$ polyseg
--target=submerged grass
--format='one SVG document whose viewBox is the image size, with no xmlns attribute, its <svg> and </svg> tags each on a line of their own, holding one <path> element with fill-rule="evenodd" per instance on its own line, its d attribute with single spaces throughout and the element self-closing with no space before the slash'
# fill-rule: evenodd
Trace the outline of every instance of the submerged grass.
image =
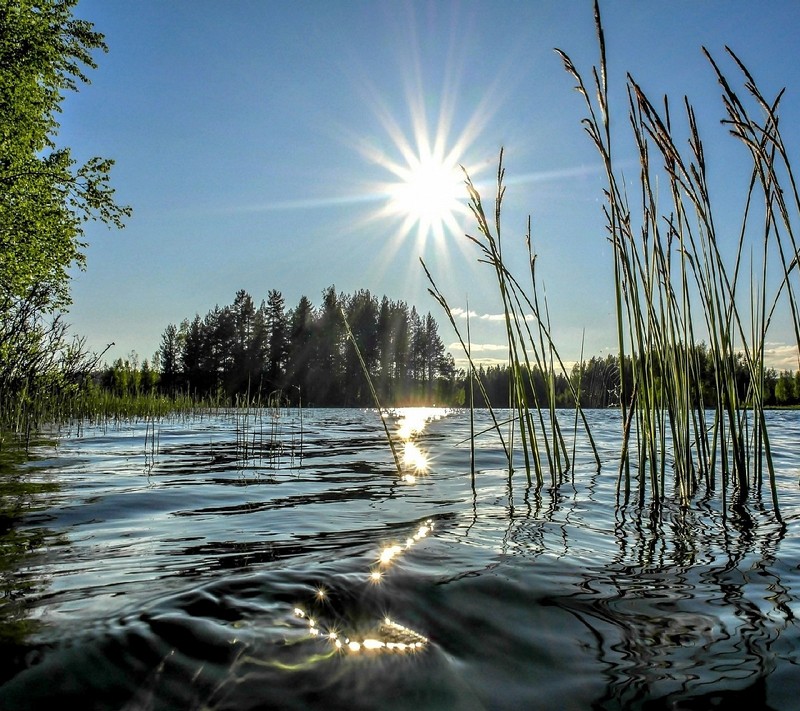
<svg viewBox="0 0 800 711">
<path fill-rule="evenodd" d="M 778 507 L 774 470 L 764 412 L 767 336 L 780 304 L 788 308 L 796 339 L 800 344 L 800 316 L 794 282 L 799 260 L 795 225 L 800 209 L 800 196 L 779 127 L 778 108 L 783 92 L 769 101 L 733 50 L 725 48 L 742 79 L 750 107 L 735 91 L 717 62 L 703 49 L 721 88 L 729 132 L 745 146 L 751 159 L 734 253 L 729 258 L 712 202 L 706 157 L 692 104 L 682 101 L 689 136 L 679 137 L 667 98 L 658 109 L 631 75 L 627 75 L 628 120 L 639 163 L 638 187 L 625 182 L 614 158 L 606 47 L 598 2 L 594 6 L 600 60 L 587 84 L 567 54 L 557 50 L 588 111 L 581 124 L 600 155 L 607 182 L 604 211 L 613 257 L 619 372 L 630 362 L 631 378 L 620 378 L 620 406 L 623 423 L 618 495 L 662 501 L 670 489 L 685 503 L 703 486 L 708 494 L 721 483 L 723 501 L 739 506 L 762 487 L 765 467 L 775 511 Z M 466 235 L 480 249 L 480 261 L 491 266 L 503 305 L 516 425 L 510 438 L 520 437 L 528 479 L 543 485 L 548 470 L 553 484 L 571 464 L 555 411 L 554 375 L 557 367 L 574 387 L 554 343 L 546 300 L 540 300 L 528 221 L 529 296 L 502 257 L 500 212 L 505 188 L 501 150 L 494 213 L 488 218 L 478 191 L 466 175 L 470 207 L 478 228 L 478 237 Z M 707 352 L 715 382 L 712 401 L 704 400 L 699 353 Z M 433 294 L 458 332 L 451 309 L 423 263 Z M 742 394 L 736 368 L 743 361 L 750 378 L 747 391 Z M 545 375 L 545 399 L 539 398 L 532 379 L 536 372 Z M 500 434 L 511 474 L 513 449 Z M 579 404 L 576 411 L 591 442 L 590 430 Z M 468 349 L 459 335 L 473 377 L 476 370 Z M 773 271 L 777 271 L 777 287 L 768 291 Z M 697 348 L 707 338 L 708 350 Z"/>
</svg>

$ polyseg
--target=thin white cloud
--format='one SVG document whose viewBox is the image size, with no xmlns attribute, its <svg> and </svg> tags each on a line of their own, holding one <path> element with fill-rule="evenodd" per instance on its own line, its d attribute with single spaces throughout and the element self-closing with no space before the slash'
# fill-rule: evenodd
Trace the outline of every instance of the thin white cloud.
<svg viewBox="0 0 800 711">
<path fill-rule="evenodd" d="M 466 319 L 468 315 L 469 319 L 478 318 L 477 312 L 471 310 L 468 312 L 464 309 L 459 307 L 451 308 L 451 312 L 454 317 L 462 318 Z"/>
<path fill-rule="evenodd" d="M 506 344 L 472 343 L 469 346 L 472 353 L 476 352 L 497 351 L 507 352 L 508 348 Z M 462 350 L 461 344 L 459 342 L 455 342 L 448 345 L 448 349 L 460 351 Z"/>
<path fill-rule="evenodd" d="M 476 367 L 503 366 L 508 365 L 508 358 L 501 359 L 487 357 L 483 358 L 479 358 L 473 357 L 472 360 Z M 460 368 L 466 370 L 469 368 L 469 362 L 467 359 L 462 357 L 463 358 L 455 358 L 454 360 L 456 368 Z"/>
<path fill-rule="evenodd" d="M 798 370 L 799 358 L 797 345 L 778 343 L 767 343 L 765 346 L 765 362 L 766 366 L 778 370 Z"/>
<path fill-rule="evenodd" d="M 505 314 L 483 314 L 478 317 L 480 320 L 493 321 L 505 321 Z"/>
<path fill-rule="evenodd" d="M 457 307 L 450 310 L 454 317 L 466 320 L 468 316 L 472 320 L 495 321 L 504 321 L 506 317 L 504 313 L 494 314 L 479 314 L 471 309 L 468 313 L 464 308 Z M 525 320 L 530 321 L 536 320 L 532 314 L 525 315 Z"/>
</svg>

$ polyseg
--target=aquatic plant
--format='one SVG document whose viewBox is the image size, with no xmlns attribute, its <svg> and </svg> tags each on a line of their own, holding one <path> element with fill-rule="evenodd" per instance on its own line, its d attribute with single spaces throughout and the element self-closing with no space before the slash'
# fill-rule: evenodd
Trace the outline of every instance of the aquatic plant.
<svg viewBox="0 0 800 711">
<path fill-rule="evenodd" d="M 362 355 L 357 341 L 352 331 L 345 312 L 343 308 L 340 308 L 340 312 L 347 336 L 353 347 L 376 408 L 381 417 L 381 421 L 392 455 L 399 476 L 403 477 L 403 468 L 392 437 L 385 419 L 382 406 L 368 369 Z"/>
<path fill-rule="evenodd" d="M 269 468 L 276 469 L 280 467 L 283 455 L 288 455 L 290 464 L 294 465 L 296 458 L 302 461 L 304 438 L 302 396 L 298 394 L 298 407 L 292 407 L 290 396 L 281 389 L 271 391 L 264 402 L 259 388 L 251 398 L 249 387 L 246 396 L 236 396 L 232 408 L 227 408 L 235 422 L 236 442 L 236 455 L 243 465 L 252 460 L 262 463 L 266 457 Z"/>
<path fill-rule="evenodd" d="M 536 257 L 532 249 L 530 218 L 526 238 L 529 268 L 530 293 L 525 290 L 503 259 L 501 236 L 501 209 L 505 191 L 503 157 L 501 149 L 497 174 L 497 186 L 493 222 L 487 217 L 480 194 L 465 170 L 465 182 L 469 197 L 469 206 L 477 224 L 479 236 L 466 235 L 480 250 L 480 261 L 493 269 L 502 303 L 510 367 L 510 408 L 514 413 L 507 445 L 501 434 L 501 442 L 509 462 L 509 477 L 513 472 L 514 435 L 519 435 L 528 482 L 532 483 L 531 472 L 535 475 L 537 485 L 544 484 L 546 467 L 552 485 L 572 466 L 570 456 L 556 411 L 555 375 L 557 371 L 564 375 L 575 402 L 576 416 L 581 419 L 599 467 L 600 460 L 574 384 L 552 337 L 546 299 L 540 300 L 536 274 Z M 421 261 L 430 285 L 429 291 L 445 311 L 467 356 L 471 378 L 478 384 L 498 432 L 500 427 L 488 397 L 484 391 L 468 346 L 464 342 L 448 302 L 437 286 L 425 263 Z M 535 380 L 537 375 L 543 378 L 545 397 L 540 399 Z"/>
<path fill-rule="evenodd" d="M 792 275 L 797 267 L 796 223 L 800 200 L 788 155 L 779 129 L 778 108 L 783 92 L 768 101 L 743 63 L 729 47 L 725 47 L 744 82 L 745 98 L 741 98 L 708 50 L 702 49 L 722 89 L 722 103 L 727 115 L 723 122 L 750 153 L 751 166 L 741 212 L 738 240 L 732 258 L 725 257 L 726 242 L 713 204 L 707 160 L 692 103 L 683 99 L 689 142 L 680 141 L 667 98 L 659 110 L 631 75 L 627 74 L 628 116 L 640 166 L 636 209 L 615 162 L 610 121 L 606 48 L 598 2 L 594 7 L 601 64 L 593 69 L 591 91 L 567 54 L 557 49 L 589 112 L 582 124 L 601 157 L 607 179 L 605 215 L 614 258 L 616 312 L 620 361 L 630 354 L 633 367 L 633 387 L 620 399 L 624 418 L 636 422 L 640 499 L 647 488 L 656 500 L 664 495 L 666 462 L 672 461 L 675 491 L 685 501 L 704 483 L 712 488 L 719 458 L 724 496 L 739 504 L 761 485 L 765 463 L 776 508 L 774 471 L 764 413 L 765 343 L 778 304 L 787 304 L 796 339 L 800 343 L 800 322 Z M 716 386 L 715 402 L 703 402 L 696 357 L 698 337 L 707 337 Z M 741 399 L 735 377 L 738 360 L 742 358 L 750 375 L 747 395 Z M 631 489 L 630 448 L 625 446 L 620 481 L 626 496 Z M 779 282 L 770 294 L 768 268 L 778 269 Z"/>
<path fill-rule="evenodd" d="M 631 75 L 627 75 L 628 118 L 639 165 L 638 187 L 624 182 L 612 142 L 606 47 L 598 2 L 594 6 L 600 60 L 588 85 L 565 51 L 556 50 L 584 100 L 588 114 L 581 124 L 601 156 L 606 179 L 604 215 L 613 258 L 619 373 L 630 364 L 631 378 L 619 377 L 623 433 L 618 493 L 628 499 L 637 485 L 640 503 L 649 495 L 656 503 L 667 495 L 670 481 L 678 500 L 687 501 L 703 486 L 714 491 L 719 468 L 723 501 L 739 505 L 762 486 L 765 465 L 775 510 L 779 507 L 765 415 L 766 337 L 780 305 L 787 306 L 796 339 L 800 344 L 800 316 L 795 289 L 798 254 L 795 223 L 800 212 L 800 196 L 779 127 L 778 108 L 783 92 L 771 100 L 765 97 L 747 68 L 730 48 L 725 48 L 743 81 L 747 101 L 741 98 L 708 50 L 702 49 L 722 89 L 723 123 L 747 149 L 751 160 L 733 257 L 725 256 L 725 242 L 712 202 L 709 171 L 694 109 L 688 99 L 682 102 L 689 136 L 683 143 L 667 98 L 658 109 Z M 539 300 L 529 226 L 527 238 L 531 292 L 528 297 L 503 256 L 500 237 L 504 171 L 501 151 L 493 219 L 488 218 L 478 191 L 466 174 L 466 188 L 479 236 L 466 235 L 480 249 L 480 261 L 492 267 L 503 305 L 510 366 L 515 430 L 521 441 L 529 480 L 532 469 L 540 486 L 547 466 L 552 483 L 571 464 L 556 416 L 552 386 L 542 403 L 531 380 L 536 371 L 551 379 L 557 368 L 567 375 L 553 340 L 546 300 Z M 704 352 L 712 366 L 714 385 L 712 402 L 705 398 L 699 353 Z M 456 327 L 451 310 L 424 264 L 433 294 Z M 750 379 L 743 394 L 738 376 L 743 362 Z M 577 419 L 583 413 L 571 380 Z M 777 284 L 770 293 L 771 269 L 778 272 Z M 471 373 L 476 368 L 465 345 Z M 511 450 L 504 442 L 512 472 Z"/>
</svg>

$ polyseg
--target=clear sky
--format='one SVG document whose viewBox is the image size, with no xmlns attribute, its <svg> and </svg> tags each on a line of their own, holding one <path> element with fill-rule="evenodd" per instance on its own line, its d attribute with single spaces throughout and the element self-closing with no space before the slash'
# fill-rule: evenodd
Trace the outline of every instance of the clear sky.
<svg viewBox="0 0 800 711">
<path fill-rule="evenodd" d="M 116 159 L 112 179 L 120 202 L 133 206 L 133 215 L 122 232 L 89 224 L 88 270 L 75 276 L 69 321 L 95 351 L 116 342 L 105 358 L 153 356 L 165 326 L 232 302 L 238 289 L 246 289 L 258 304 L 271 288 L 281 291 L 291 309 L 304 294 L 317 306 L 326 286 L 348 293 L 364 288 L 435 314 L 445 344 L 457 340 L 429 293 L 418 259 L 422 256 L 453 307 L 470 307 L 474 355 L 486 359 L 502 357 L 495 282 L 464 233 L 475 233 L 473 222 L 457 210 L 444 224 L 421 210 L 432 196 L 464 204 L 466 192 L 444 197 L 436 178 L 421 189 L 405 180 L 416 160 L 429 154 L 468 168 L 490 206 L 499 149 L 504 147 L 507 184 L 503 252 L 525 275 L 524 234 L 531 214 L 539 277 L 546 291 L 555 339 L 567 359 L 577 359 L 585 333 L 585 355 L 608 353 L 614 343 L 611 255 L 605 234 L 600 163 L 579 123 L 585 109 L 553 48 L 563 48 L 587 75 L 598 59 L 591 0 L 479 0 L 462 2 L 207 0 L 81 0 L 75 12 L 105 34 L 110 53 L 99 55 L 91 84 L 65 99 L 57 143 L 70 146 L 80 161 L 95 155 Z M 718 86 L 700 46 L 723 61 L 726 43 L 741 56 L 768 95 L 787 87 L 782 110 L 786 143 L 800 155 L 800 1 L 717 0 L 660 2 L 608 0 L 601 4 L 618 122 L 625 121 L 624 78 L 629 71 L 655 98 L 667 93 L 677 104 L 686 93 L 695 106 L 724 201 L 728 166 L 736 166 L 744 151 L 718 124 L 723 115 Z M 790 334 L 775 330 L 773 364 L 794 367 Z M 622 166 L 632 153 L 621 145 Z"/>
</svg>

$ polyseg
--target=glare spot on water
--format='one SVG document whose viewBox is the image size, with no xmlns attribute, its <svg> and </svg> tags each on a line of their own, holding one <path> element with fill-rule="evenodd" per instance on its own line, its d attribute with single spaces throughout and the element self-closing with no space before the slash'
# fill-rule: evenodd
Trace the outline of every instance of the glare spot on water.
<svg viewBox="0 0 800 711">
<path fill-rule="evenodd" d="M 334 650 L 346 650 L 351 653 L 384 651 L 401 652 L 409 652 L 422 649 L 428 640 L 418 633 L 392 621 L 388 615 L 363 638 L 355 639 L 340 635 L 340 631 L 333 627 L 329 628 L 309 611 L 298 606 L 293 609 L 294 615 L 307 621 L 309 637 L 326 638 Z M 416 532 L 405 540 L 405 546 L 395 543 L 389 544 L 382 548 L 378 556 L 378 567 L 373 567 L 369 574 L 370 582 L 377 584 L 381 582 L 389 567 L 399 555 L 406 552 L 418 542 L 431 534 L 434 524 L 433 519 L 427 519 L 417 527 Z M 319 584 L 315 589 L 313 598 L 315 605 L 324 602 L 327 607 L 329 595 L 327 589 Z M 325 613 L 323 607 L 314 608 L 324 619 Z"/>
<path fill-rule="evenodd" d="M 392 558 L 401 553 L 403 549 L 398 545 L 394 545 L 386 548 L 382 551 L 379 560 L 382 565 L 386 565 L 391 562 Z"/>
<path fill-rule="evenodd" d="M 418 473 L 422 473 L 427 471 L 429 466 L 427 456 L 414 442 L 406 441 L 404 445 L 404 453 L 403 460 L 405 465 Z"/>
<path fill-rule="evenodd" d="M 427 419 L 422 412 L 414 412 L 405 415 L 398 423 L 398 436 L 403 440 L 407 440 L 423 431 L 427 422 Z"/>
<path fill-rule="evenodd" d="M 430 420 L 442 417 L 442 410 L 435 408 L 410 408 L 402 411 L 402 415 L 398 422 L 397 436 L 404 444 L 403 462 L 406 468 L 410 469 L 412 473 L 407 473 L 402 479 L 408 483 L 414 483 L 416 479 L 414 474 L 426 473 L 430 466 L 428 455 L 413 441 L 423 431 Z"/>
<path fill-rule="evenodd" d="M 439 408 L 431 408 L 419 407 L 417 408 L 408 408 L 401 411 L 402 415 L 398 422 L 398 435 L 401 439 L 406 440 L 410 439 L 423 431 L 429 421 L 442 417 L 444 411 Z"/>
<path fill-rule="evenodd" d="M 425 537 L 432 531 L 433 525 L 430 519 L 426 524 L 420 527 L 414 537 L 414 540 L 420 540 Z"/>
</svg>

